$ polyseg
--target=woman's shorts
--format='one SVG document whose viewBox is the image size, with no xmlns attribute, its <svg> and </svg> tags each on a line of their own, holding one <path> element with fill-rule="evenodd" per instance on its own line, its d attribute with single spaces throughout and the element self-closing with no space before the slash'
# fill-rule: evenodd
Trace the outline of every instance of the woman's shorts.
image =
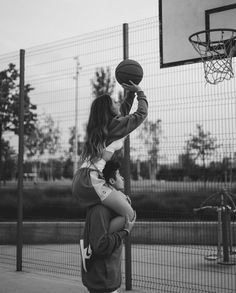
<svg viewBox="0 0 236 293">
<path fill-rule="evenodd" d="M 84 207 L 88 207 L 97 204 L 101 203 L 104 199 L 106 199 L 108 195 L 112 192 L 112 188 L 108 186 L 100 172 L 96 170 L 87 168 L 80 168 L 76 173 L 73 180 L 72 187 L 72 192 L 74 196 L 78 199 L 81 206 Z"/>
</svg>

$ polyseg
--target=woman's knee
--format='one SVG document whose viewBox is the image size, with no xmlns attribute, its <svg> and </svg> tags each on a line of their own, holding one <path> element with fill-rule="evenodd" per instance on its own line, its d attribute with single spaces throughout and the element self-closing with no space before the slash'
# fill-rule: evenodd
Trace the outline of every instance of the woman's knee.
<svg viewBox="0 0 236 293">
<path fill-rule="evenodd" d="M 113 191 L 107 196 L 105 200 L 103 200 L 103 204 L 115 211 L 118 215 L 124 216 L 128 215 L 130 219 L 131 220 L 132 220 L 135 214 L 133 209 L 129 202 L 127 200 L 125 195 L 119 191 L 115 191 L 117 190 Z"/>
</svg>

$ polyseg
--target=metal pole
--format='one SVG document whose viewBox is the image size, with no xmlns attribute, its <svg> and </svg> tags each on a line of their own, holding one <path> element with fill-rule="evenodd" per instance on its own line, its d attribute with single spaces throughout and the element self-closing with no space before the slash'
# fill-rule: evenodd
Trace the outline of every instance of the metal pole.
<svg viewBox="0 0 236 293">
<path fill-rule="evenodd" d="M 222 236 L 222 224 L 221 226 L 222 218 L 222 207 L 221 207 L 217 209 L 218 219 L 218 237 L 217 252 L 217 257 L 219 260 L 221 256 L 221 252 Z"/>
<path fill-rule="evenodd" d="M 124 168 L 125 188 L 125 192 L 129 197 L 131 193 L 130 180 L 130 138 L 131 137 L 127 136 L 124 143 Z M 132 290 L 132 271 L 131 260 L 132 262 L 131 255 L 131 239 L 129 235 L 126 239 L 125 246 L 125 276 L 126 290 Z M 129 58 L 129 49 L 128 28 L 128 24 L 124 22 L 123 27 L 123 58 L 124 60 Z"/>
<path fill-rule="evenodd" d="M 22 258 L 23 236 L 23 166 L 24 144 L 24 83 L 25 61 L 25 50 L 20 50 L 20 84 L 19 107 L 19 134 L 18 157 L 18 198 L 17 209 L 18 213 L 17 222 L 17 259 L 16 270 L 18 271 L 22 271 Z"/>
<path fill-rule="evenodd" d="M 233 261 L 229 259 L 230 247 L 229 248 L 230 245 L 229 240 L 230 242 L 229 235 L 230 231 L 227 229 L 229 229 L 229 225 L 228 220 L 229 222 L 229 216 L 230 210 L 228 210 L 227 205 L 226 199 L 225 198 L 227 195 L 227 191 L 223 189 L 223 191 L 221 195 L 222 211 L 222 238 L 223 256 L 223 260 L 219 262 L 218 263 L 218 264 L 229 265 L 235 265 L 236 263 Z"/>
<path fill-rule="evenodd" d="M 229 261 L 229 246 L 227 226 L 227 211 L 225 207 L 222 214 L 222 237 L 223 255 L 223 259 L 222 263 L 228 263 Z"/>
<path fill-rule="evenodd" d="M 78 156 L 78 85 L 79 69 L 80 69 L 79 65 L 80 65 L 79 61 L 79 57 L 77 56 L 73 58 L 76 60 L 76 74 L 74 78 L 75 80 L 75 132 L 74 149 L 74 169 L 73 167 L 74 174 L 76 173 L 78 162 L 77 158 Z"/>
<path fill-rule="evenodd" d="M 232 256 L 233 252 L 233 236 L 231 224 L 231 211 L 229 210 L 227 214 L 227 228 L 228 232 L 229 244 L 229 252 Z"/>
</svg>

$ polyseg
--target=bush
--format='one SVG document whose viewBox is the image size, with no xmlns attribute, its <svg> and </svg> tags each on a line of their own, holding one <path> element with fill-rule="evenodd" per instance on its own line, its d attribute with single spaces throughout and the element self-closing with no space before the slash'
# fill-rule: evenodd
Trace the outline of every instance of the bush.
<svg viewBox="0 0 236 293">
<path fill-rule="evenodd" d="M 198 219 L 203 217 L 210 220 L 217 218 L 216 213 L 207 213 L 207 216 L 203 214 L 195 214 L 193 211 L 194 208 L 200 207 L 201 203 L 210 195 L 209 191 L 199 189 L 196 191 L 170 190 L 159 192 L 151 190 L 138 190 L 131 196 L 132 204 L 137 213 L 138 219 L 141 220 L 149 219 L 169 220 Z M 76 220 L 85 219 L 85 210 L 80 207 L 76 198 L 72 198 L 71 187 L 69 186 L 59 186 L 55 185 L 46 185 L 45 187 L 38 185 L 32 186 L 25 188 L 23 198 L 23 216 L 24 220 Z M 0 220 L 17 220 L 17 189 L 12 187 L 0 188 Z"/>
<path fill-rule="evenodd" d="M 76 199 L 72 198 L 71 191 L 70 187 L 57 187 L 51 188 L 53 187 L 42 188 L 34 187 L 25 189 L 23 193 L 23 216 L 24 220 L 67 220 L 84 218 L 85 214 L 85 210 L 81 209 Z M 17 190 L 14 188 L 5 188 L 0 190 L 0 220 L 17 220 Z"/>
<path fill-rule="evenodd" d="M 196 218 L 196 214 L 193 212 L 194 208 L 199 207 L 201 203 L 206 197 L 206 193 L 201 193 L 182 191 L 167 191 L 158 193 L 149 191 L 149 194 L 139 194 L 132 198 L 132 204 L 137 213 L 138 218 L 143 219 L 158 219 L 169 220 L 188 219 L 192 219 Z"/>
</svg>

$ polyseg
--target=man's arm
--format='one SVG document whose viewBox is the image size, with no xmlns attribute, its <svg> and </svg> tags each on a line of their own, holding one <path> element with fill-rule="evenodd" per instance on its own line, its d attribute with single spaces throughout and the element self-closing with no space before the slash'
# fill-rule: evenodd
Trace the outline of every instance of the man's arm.
<svg viewBox="0 0 236 293">
<path fill-rule="evenodd" d="M 123 230 L 116 232 L 112 233 L 108 233 L 110 222 L 112 218 L 112 212 L 108 208 L 103 205 L 98 205 L 93 207 L 91 213 L 90 218 L 89 241 L 93 251 L 94 255 L 104 256 L 105 257 L 111 255 L 122 243 L 123 239 L 127 236 L 128 232 Z"/>
</svg>

